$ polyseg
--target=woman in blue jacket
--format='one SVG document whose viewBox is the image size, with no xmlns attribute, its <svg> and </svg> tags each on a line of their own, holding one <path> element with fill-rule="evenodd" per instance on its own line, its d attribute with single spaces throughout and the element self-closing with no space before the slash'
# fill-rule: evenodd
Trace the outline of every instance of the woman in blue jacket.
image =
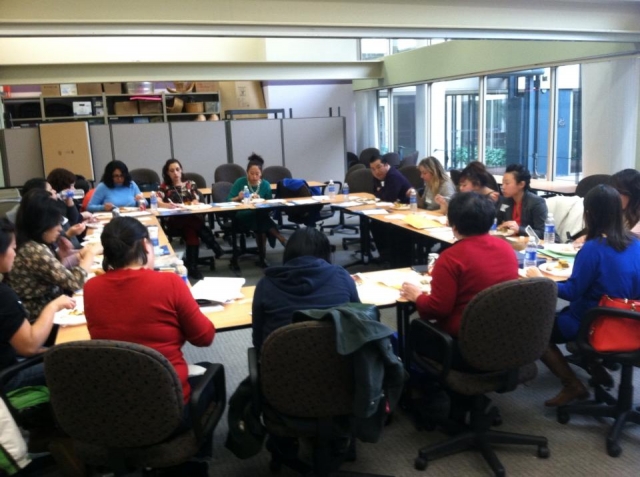
<svg viewBox="0 0 640 477">
<path fill-rule="evenodd" d="M 138 201 L 144 197 L 139 188 L 132 179 L 126 165 L 121 161 L 112 161 L 107 164 L 100 183 L 96 188 L 87 207 L 90 212 L 109 211 L 117 207 L 137 207 Z"/>
<path fill-rule="evenodd" d="M 265 271 L 265 275 L 257 284 L 254 295 L 252 311 L 253 344 L 259 350 L 267 336 L 276 329 L 291 324 L 293 312 L 299 310 L 329 308 L 351 302 L 360 302 L 354 281 L 344 268 L 331 264 L 331 251 L 328 239 L 323 233 L 313 228 L 304 228 L 294 232 L 287 242 L 283 257 L 283 265 L 270 267 Z"/>
</svg>

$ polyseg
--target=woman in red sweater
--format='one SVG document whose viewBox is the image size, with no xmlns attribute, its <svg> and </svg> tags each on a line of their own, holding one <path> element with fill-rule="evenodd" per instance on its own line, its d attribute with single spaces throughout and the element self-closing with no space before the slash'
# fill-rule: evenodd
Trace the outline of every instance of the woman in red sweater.
<svg viewBox="0 0 640 477">
<path fill-rule="evenodd" d="M 468 303 L 481 291 L 498 283 L 518 278 L 518 263 L 513 249 L 505 240 L 488 235 L 495 216 L 495 205 L 490 199 L 473 192 L 457 193 L 450 201 L 448 211 L 448 220 L 457 242 L 442 252 L 433 269 L 430 295 L 423 292 L 415 285 L 405 282 L 400 293 L 403 297 L 415 303 L 421 319 L 436 321 L 441 328 L 452 336 L 457 337 L 463 312 Z M 454 350 L 452 366 L 459 369 L 469 369 L 461 356 Z M 437 359 L 440 355 L 436 346 L 425 346 L 420 353 Z"/>
<path fill-rule="evenodd" d="M 86 282 L 84 289 L 84 300 L 88 329 L 92 339 L 104 339 L 125 341 L 148 346 L 163 354 L 173 365 L 182 383 L 184 402 L 189 402 L 191 389 L 188 379 L 188 366 L 181 350 L 186 341 L 196 346 L 205 347 L 212 343 L 215 332 L 212 322 L 202 313 L 186 285 L 178 275 L 154 271 L 154 255 L 147 229 L 143 224 L 131 217 L 119 217 L 113 219 L 104 229 L 101 239 L 104 250 L 103 268 L 107 272 Z"/>
</svg>

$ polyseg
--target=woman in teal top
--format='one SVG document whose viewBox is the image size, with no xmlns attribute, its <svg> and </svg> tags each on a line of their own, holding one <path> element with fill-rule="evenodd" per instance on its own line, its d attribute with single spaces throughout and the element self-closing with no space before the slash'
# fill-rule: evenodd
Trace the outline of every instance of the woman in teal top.
<svg viewBox="0 0 640 477">
<path fill-rule="evenodd" d="M 112 161 L 107 164 L 101 182 L 96 188 L 87 207 L 90 212 L 109 211 L 116 207 L 135 207 L 143 196 L 139 188 L 131 178 L 127 166 L 121 161 Z"/>
<path fill-rule="evenodd" d="M 268 210 L 246 210 L 244 211 L 239 211 L 236 216 L 240 228 L 250 230 L 257 234 L 257 242 L 260 258 L 260 266 L 266 267 L 267 265 L 265 258 L 267 236 L 272 247 L 274 247 L 276 238 L 282 245 L 286 245 L 286 239 L 280 233 L 275 222 L 270 217 Z M 244 190 L 245 186 L 249 189 L 252 199 L 261 198 L 267 200 L 272 198 L 271 186 L 269 182 L 262 179 L 262 168 L 265 161 L 259 156 L 253 153 L 248 159 L 247 172 L 247 176 L 236 180 L 231 189 L 227 200 L 231 201 L 240 202 L 244 199 Z"/>
</svg>

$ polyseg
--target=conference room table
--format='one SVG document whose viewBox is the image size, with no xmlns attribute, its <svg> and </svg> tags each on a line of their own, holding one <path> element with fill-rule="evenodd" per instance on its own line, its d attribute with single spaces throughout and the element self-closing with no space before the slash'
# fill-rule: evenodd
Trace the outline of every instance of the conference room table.
<svg viewBox="0 0 640 477">
<path fill-rule="evenodd" d="M 534 191 L 538 191 L 558 195 L 575 195 L 577 184 L 566 181 L 550 181 L 542 179 L 530 179 L 530 188 Z M 501 186 L 503 178 L 503 175 L 493 175 L 497 183 Z"/>
</svg>

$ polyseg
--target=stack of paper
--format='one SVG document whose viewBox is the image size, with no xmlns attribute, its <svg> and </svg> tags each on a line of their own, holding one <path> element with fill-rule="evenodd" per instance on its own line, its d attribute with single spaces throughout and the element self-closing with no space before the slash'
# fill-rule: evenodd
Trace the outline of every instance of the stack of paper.
<svg viewBox="0 0 640 477">
<path fill-rule="evenodd" d="M 408 214 L 404 216 L 405 222 L 417 229 L 426 229 L 431 228 L 442 227 L 441 223 L 429 216 L 424 214 Z"/>
<path fill-rule="evenodd" d="M 241 289 L 245 282 L 245 278 L 236 278 L 206 277 L 198 282 L 190 289 L 195 299 L 200 299 L 213 301 L 222 303 L 226 303 L 243 297 Z"/>
</svg>

